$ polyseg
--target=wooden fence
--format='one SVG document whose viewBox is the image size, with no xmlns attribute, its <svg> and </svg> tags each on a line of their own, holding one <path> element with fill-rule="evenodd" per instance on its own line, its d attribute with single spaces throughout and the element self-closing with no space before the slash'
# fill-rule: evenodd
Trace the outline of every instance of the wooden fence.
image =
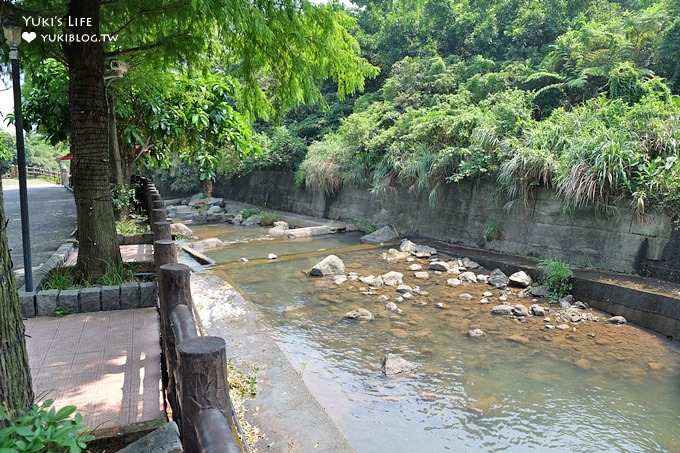
<svg viewBox="0 0 680 453">
<path fill-rule="evenodd" d="M 50 179 L 54 179 L 57 183 L 61 182 L 61 174 L 60 170 L 55 170 L 28 166 L 30 167 L 26 167 L 26 174 L 27 178 L 36 178 L 42 176 L 44 176 Z M 18 178 L 18 168 L 16 165 L 12 165 L 7 173 L 3 174 L 3 178 Z"/>
<path fill-rule="evenodd" d="M 179 427 L 184 451 L 189 452 L 232 453 L 242 453 L 242 448 L 233 433 L 233 422 L 227 375 L 226 345 L 222 338 L 211 336 L 199 336 L 192 312 L 192 302 L 190 286 L 190 267 L 177 263 L 177 248 L 171 238 L 166 209 L 160 195 L 154 185 L 141 178 L 137 182 L 138 195 L 143 207 L 148 213 L 154 236 L 154 260 L 156 265 L 159 288 L 161 342 L 162 348 L 163 384 L 173 419 Z"/>
</svg>

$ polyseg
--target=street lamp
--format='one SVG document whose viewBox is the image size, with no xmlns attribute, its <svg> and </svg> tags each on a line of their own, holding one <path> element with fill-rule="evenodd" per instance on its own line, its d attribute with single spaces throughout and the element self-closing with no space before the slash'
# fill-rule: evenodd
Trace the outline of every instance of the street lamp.
<svg viewBox="0 0 680 453">
<path fill-rule="evenodd" d="M 20 208 L 25 278 L 25 288 L 27 292 L 33 291 L 29 222 L 26 175 L 26 165 L 23 130 L 23 121 L 21 107 L 20 71 L 19 65 L 18 46 L 21 41 L 21 25 L 9 16 L 2 24 L 5 38 L 10 48 L 9 57 L 11 62 L 13 90 L 14 96 L 16 140 L 20 197 Z"/>
</svg>

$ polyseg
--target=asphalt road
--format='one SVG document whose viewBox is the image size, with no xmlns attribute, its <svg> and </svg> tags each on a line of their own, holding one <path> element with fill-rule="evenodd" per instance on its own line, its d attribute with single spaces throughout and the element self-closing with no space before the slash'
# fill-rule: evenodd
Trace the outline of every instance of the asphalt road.
<svg viewBox="0 0 680 453">
<path fill-rule="evenodd" d="M 60 185 L 40 183 L 29 181 L 28 188 L 29 230 L 31 247 L 32 265 L 34 269 L 47 260 L 52 253 L 66 240 L 76 227 L 76 210 L 72 192 Z M 9 221 L 7 227 L 7 234 L 11 257 L 15 271 L 20 270 L 17 274 L 18 287 L 23 283 L 24 256 L 23 252 L 18 184 L 3 181 L 3 193 L 5 214 Z"/>
</svg>

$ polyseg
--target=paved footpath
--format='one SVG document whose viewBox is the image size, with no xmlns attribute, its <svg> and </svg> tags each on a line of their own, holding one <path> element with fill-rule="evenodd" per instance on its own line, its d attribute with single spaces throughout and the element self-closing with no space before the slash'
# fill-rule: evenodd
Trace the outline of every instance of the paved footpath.
<svg viewBox="0 0 680 453">
<path fill-rule="evenodd" d="M 74 405 L 84 418 L 83 422 L 100 437 L 156 428 L 166 422 L 161 389 L 159 330 L 157 309 L 153 308 L 74 314 L 60 318 L 50 317 L 29 318 L 24 321 L 28 337 L 26 341 L 36 401 L 53 399 L 55 408 Z M 33 268 L 44 262 L 67 239 L 76 226 L 76 213 L 73 194 L 62 186 L 29 180 L 28 197 L 32 260 Z M 9 221 L 7 231 L 9 245 L 19 287 L 23 284 L 23 258 L 18 183 L 3 180 L 3 192 L 5 212 Z"/>
<path fill-rule="evenodd" d="M 61 318 L 47 317 L 30 318 L 25 321 L 26 332 L 30 337 L 26 340 L 36 400 L 54 399 L 57 409 L 69 405 L 75 405 L 84 418 L 83 422 L 100 436 L 107 437 L 123 432 L 131 432 L 155 428 L 165 423 L 165 416 L 161 391 L 160 354 L 158 316 L 155 308 L 73 314 Z"/>
<path fill-rule="evenodd" d="M 29 180 L 27 185 L 29 218 L 29 230 L 31 242 L 32 265 L 34 269 L 47 260 L 52 253 L 66 240 L 76 227 L 76 210 L 72 192 L 60 185 L 38 181 Z M 16 181 L 2 180 L 5 213 L 8 220 L 7 233 L 11 258 L 17 273 L 17 284 L 20 288 L 23 283 L 23 271 L 24 267 L 19 196 L 19 187 Z"/>
</svg>

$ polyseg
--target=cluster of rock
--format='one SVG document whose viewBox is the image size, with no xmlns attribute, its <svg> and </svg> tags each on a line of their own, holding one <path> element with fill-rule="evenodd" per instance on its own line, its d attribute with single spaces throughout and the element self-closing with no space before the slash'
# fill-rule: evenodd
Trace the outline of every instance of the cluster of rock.
<svg viewBox="0 0 680 453">
<path fill-rule="evenodd" d="M 476 262 L 468 258 L 443 259 L 437 256 L 437 250 L 428 246 L 416 244 L 405 238 L 401 243 L 399 249 L 390 249 L 382 255 L 383 260 L 392 263 L 403 261 L 410 263 L 408 269 L 416 280 L 424 281 L 434 276 L 446 279 L 446 284 L 453 287 L 465 284 L 483 284 L 502 292 L 495 297 L 492 291 L 484 291 L 479 302 L 483 304 L 491 304 L 494 297 L 501 303 L 490 306 L 490 315 L 511 317 L 522 322 L 531 317 L 543 317 L 545 329 L 554 329 L 575 331 L 577 325 L 587 322 L 596 322 L 600 319 L 585 303 L 575 300 L 570 295 L 559 300 L 558 304 L 547 307 L 539 304 L 539 298 L 549 295 L 549 289 L 540 285 L 535 285 L 530 275 L 522 269 L 508 276 L 498 268 L 490 272 L 484 269 Z M 366 285 L 359 288 L 363 295 L 378 295 L 378 301 L 383 302 L 386 310 L 399 315 L 404 313 L 398 304 L 408 300 L 413 304 L 426 305 L 428 292 L 415 285 L 405 283 L 403 273 L 393 271 L 378 275 L 360 275 L 354 272 L 345 273 L 345 266 L 341 259 L 334 255 L 330 255 L 313 267 L 309 274 L 313 276 L 331 276 L 336 286 L 348 281 Z M 377 315 L 366 308 L 358 308 L 344 314 L 344 318 L 365 322 L 370 321 Z M 518 298 L 531 298 L 531 304 L 514 303 L 507 302 L 509 294 Z M 616 316 L 607 319 L 608 323 L 620 325 L 627 323 L 624 317 Z M 485 337 L 485 333 L 480 329 L 471 329 L 466 335 L 475 338 Z M 463 300 L 473 300 L 474 296 L 468 293 L 461 293 L 457 296 Z M 396 374 L 392 370 L 400 367 L 387 367 L 383 362 L 383 371 L 387 374 Z M 385 294 L 387 287 L 393 288 L 395 294 L 391 297 Z M 436 302 L 435 307 L 442 309 L 448 308 L 444 302 Z M 525 337 L 515 336 L 520 343 Z M 374 292 L 380 287 L 382 294 Z"/>
<path fill-rule="evenodd" d="M 258 215 L 253 215 L 244 219 L 239 208 L 230 211 L 223 198 L 206 197 L 202 192 L 185 199 L 166 200 L 166 209 L 169 217 L 178 221 L 176 224 L 184 225 L 189 224 L 202 224 L 228 222 L 245 226 L 252 226 L 260 224 L 262 218 Z"/>
<path fill-rule="evenodd" d="M 185 224 L 200 224 L 224 222 L 234 217 L 238 213 L 227 213 L 225 207 L 223 198 L 206 197 L 205 194 L 200 193 L 194 195 L 187 199 L 166 200 L 166 208 L 169 217 L 176 219 Z"/>
</svg>

